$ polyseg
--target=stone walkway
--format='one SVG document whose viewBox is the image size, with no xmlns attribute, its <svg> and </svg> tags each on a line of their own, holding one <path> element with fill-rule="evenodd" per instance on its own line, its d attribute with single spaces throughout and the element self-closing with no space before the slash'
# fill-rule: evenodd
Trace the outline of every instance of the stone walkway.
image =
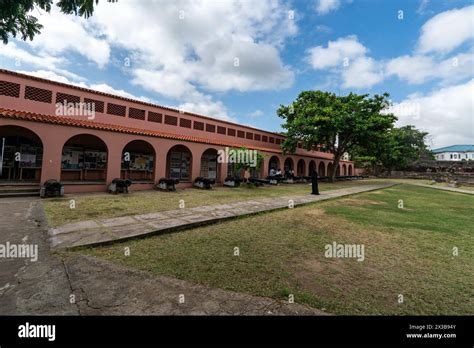
<svg viewBox="0 0 474 348">
<path fill-rule="evenodd" d="M 311 203 L 384 188 L 396 185 L 395 183 L 382 183 L 378 184 L 359 186 L 336 190 L 324 191 L 320 196 L 312 195 L 285 196 L 274 198 L 268 198 L 237 202 L 226 204 L 213 205 L 167 211 L 147 214 L 105 219 L 91 220 L 68 224 L 49 230 L 51 247 L 56 249 L 99 244 L 114 241 L 127 239 L 157 233 L 162 233 L 185 229 L 216 222 L 232 218 L 285 208 L 289 206 L 292 199 L 294 206 Z"/>
<path fill-rule="evenodd" d="M 38 246 L 37 260 L 22 258 L 0 257 L 0 315 L 326 315 L 323 311 L 298 303 L 296 298 L 294 303 L 207 287 L 168 277 L 158 276 L 121 266 L 95 258 L 74 253 L 51 254 L 47 238 L 47 230 L 40 200 L 35 198 L 9 199 L 5 198 L 0 200 L 0 244 L 29 244 Z"/>
<path fill-rule="evenodd" d="M 156 276 L 149 273 L 128 268 L 95 258 L 74 253 L 66 258 L 71 289 L 76 299 L 74 307 L 78 308 L 79 315 L 328 315 L 324 311 L 302 304 L 297 303 L 297 296 L 294 303 L 225 290 L 197 285 L 186 281 L 164 276 Z"/>
<path fill-rule="evenodd" d="M 446 191 L 454 192 L 458 193 L 462 193 L 467 194 L 474 195 L 474 191 L 467 190 L 458 188 L 442 186 L 438 186 L 426 184 L 414 183 L 410 183 L 410 184 L 418 186 L 424 187 L 441 190 Z"/>
<path fill-rule="evenodd" d="M 78 315 L 77 308 L 69 303 L 70 287 L 66 274 L 64 265 L 61 258 L 53 256 L 49 253 L 50 248 L 47 238 L 47 226 L 44 219 L 40 198 L 1 198 L 0 203 L 0 242 L 1 246 L 23 244 L 37 246 L 37 258 L 0 257 L 0 315 L 24 315 L 28 314 L 49 315 Z"/>
</svg>

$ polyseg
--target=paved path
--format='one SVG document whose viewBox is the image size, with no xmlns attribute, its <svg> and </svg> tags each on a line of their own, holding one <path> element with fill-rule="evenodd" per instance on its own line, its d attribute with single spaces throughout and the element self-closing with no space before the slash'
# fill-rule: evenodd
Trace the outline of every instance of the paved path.
<svg viewBox="0 0 474 348">
<path fill-rule="evenodd" d="M 105 219 L 91 220 L 68 224 L 49 230 L 51 248 L 68 248 L 87 245 L 91 245 L 143 236 L 156 233 L 161 233 L 184 229 L 212 223 L 232 218 L 285 208 L 289 206 L 292 199 L 294 206 L 301 205 L 384 188 L 395 185 L 395 183 L 378 183 L 380 184 L 358 186 L 337 190 L 325 191 L 319 196 L 309 194 L 293 196 L 285 196 L 274 198 L 268 198 L 223 204 L 181 209 L 147 214 Z"/>
<path fill-rule="evenodd" d="M 155 276 L 149 273 L 127 268 L 105 261 L 82 255 L 73 255 L 67 258 L 68 271 L 72 288 L 80 315 L 327 315 L 322 311 L 305 305 L 255 296 L 219 289 L 210 288 L 169 277 Z"/>
<path fill-rule="evenodd" d="M 1 246 L 23 244 L 37 246 L 38 254 L 37 260 L 29 258 L 0 257 L 0 315 L 33 314 L 51 315 L 56 314 L 60 315 L 67 314 L 71 315 L 78 314 L 76 306 L 71 306 L 69 302 L 70 287 L 62 260 L 58 257 L 51 256 L 49 252 L 50 247 L 47 238 L 47 228 L 42 212 L 42 207 L 39 199 L 27 198 L 1 198 L 0 203 L 0 242 Z"/>
<path fill-rule="evenodd" d="M 474 191 L 457 188 L 452 187 L 440 186 L 431 185 L 427 184 L 415 183 L 408 183 L 410 184 L 418 186 L 424 187 L 441 190 L 446 191 L 454 192 L 458 193 L 462 193 L 467 194 L 474 195 Z"/>
<path fill-rule="evenodd" d="M 127 268 L 90 257 L 73 253 L 52 254 L 47 239 L 47 230 L 40 200 L 31 198 L 0 200 L 0 245 L 25 243 L 38 246 L 38 259 L 35 261 L 23 258 L 0 257 L 0 315 L 240 315 L 322 315 L 326 313 L 305 305 L 281 301 L 218 289 L 213 289 L 172 278 L 154 275 L 144 272 Z M 184 303 L 180 303 L 180 296 L 184 294 Z"/>
</svg>

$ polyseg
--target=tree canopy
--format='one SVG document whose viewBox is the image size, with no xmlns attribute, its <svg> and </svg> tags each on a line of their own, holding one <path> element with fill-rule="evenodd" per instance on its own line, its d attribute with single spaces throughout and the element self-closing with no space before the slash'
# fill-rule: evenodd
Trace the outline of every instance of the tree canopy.
<svg viewBox="0 0 474 348">
<path fill-rule="evenodd" d="M 393 114 L 387 112 L 389 105 L 388 94 L 370 96 L 366 94 L 360 95 L 352 93 L 344 96 L 338 96 L 331 92 L 319 91 L 302 91 L 291 105 L 286 106 L 281 105 L 277 111 L 278 116 L 284 119 L 283 127 L 287 132 L 287 137 L 282 144 L 282 149 L 286 152 L 294 152 L 299 142 L 306 150 L 313 150 L 320 148 L 324 151 L 330 151 L 334 156 L 334 162 L 333 171 L 330 175 L 332 181 L 334 180 L 337 166 L 345 153 L 349 153 L 357 147 L 369 149 L 381 141 L 397 119 Z"/>
<path fill-rule="evenodd" d="M 50 12 L 53 4 L 53 0 L 1 0 L 0 13 L 0 37 L 5 45 L 7 44 L 10 36 L 15 37 L 20 36 L 22 40 L 33 40 L 34 36 L 40 33 L 43 27 L 35 16 L 31 14 L 31 10 L 38 9 Z M 78 15 L 87 18 L 93 15 L 94 6 L 98 4 L 100 0 L 58 0 L 57 5 L 63 13 Z M 119 0 L 106 0 L 109 2 L 115 2 Z"/>
<path fill-rule="evenodd" d="M 370 148 L 360 148 L 355 151 L 356 159 L 368 162 L 373 166 L 380 166 L 389 173 L 395 169 L 404 169 L 411 163 L 420 159 L 432 159 L 433 155 L 426 145 L 427 132 L 423 132 L 417 129 L 412 125 L 408 125 L 400 128 L 394 128 L 387 132 L 380 140 L 377 145 Z"/>
</svg>

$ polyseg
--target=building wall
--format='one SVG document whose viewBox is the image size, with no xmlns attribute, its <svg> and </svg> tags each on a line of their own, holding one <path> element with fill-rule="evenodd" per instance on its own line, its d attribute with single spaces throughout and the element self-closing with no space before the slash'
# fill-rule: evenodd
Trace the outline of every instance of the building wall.
<svg viewBox="0 0 474 348">
<path fill-rule="evenodd" d="M 61 175 L 61 160 L 63 145 L 71 138 L 78 135 L 89 135 L 96 136 L 104 142 L 108 151 L 107 162 L 106 182 L 102 184 L 66 184 L 66 193 L 78 192 L 105 191 L 114 178 L 120 177 L 121 165 L 123 150 L 128 143 L 135 140 L 141 140 L 147 142 L 153 147 L 155 154 L 155 165 L 153 182 L 157 182 L 161 177 L 167 177 L 166 166 L 168 153 L 171 148 L 177 145 L 186 146 L 192 154 L 192 163 L 191 176 L 193 180 L 200 175 L 201 157 L 207 149 L 224 150 L 224 146 L 219 146 L 174 140 L 126 134 L 74 127 L 68 127 L 36 122 L 30 122 L 0 118 L 0 133 L 3 126 L 16 126 L 25 128 L 33 132 L 41 139 L 43 148 L 43 165 L 41 173 L 41 182 L 51 179 L 60 181 Z M 276 156 L 279 160 L 281 168 L 288 157 L 293 160 L 295 171 L 297 162 L 302 159 L 305 163 L 305 175 L 310 175 L 309 166 L 311 161 L 315 161 L 317 169 L 322 162 L 326 170 L 324 175 L 328 175 L 328 167 L 331 161 L 323 159 L 307 158 L 295 155 L 288 156 L 267 152 L 262 152 L 265 158 L 261 170 L 263 178 L 268 174 L 270 157 Z M 221 163 L 218 181 L 223 182 L 227 174 L 227 165 Z M 133 186 L 133 190 L 151 189 L 154 184 L 138 184 Z M 349 166 L 353 168 L 353 164 L 349 162 L 340 163 L 341 176 L 345 165 L 348 171 Z M 182 187 L 191 186 L 191 183 L 182 183 Z"/>
<path fill-rule="evenodd" d="M 435 154 L 435 156 L 436 160 L 441 161 L 452 161 L 457 162 L 455 161 L 470 160 L 474 160 L 474 152 L 442 152 L 444 153 L 439 153 Z"/>
<path fill-rule="evenodd" d="M 276 156 L 279 160 L 281 169 L 283 169 L 285 160 L 291 157 L 296 174 L 298 161 L 304 161 L 304 175 L 309 175 L 310 164 L 314 161 L 316 169 L 324 166 L 324 175 L 328 175 L 328 168 L 331 164 L 332 155 L 324 152 L 309 151 L 299 148 L 291 155 L 282 155 L 279 142 L 283 140 L 282 135 L 192 114 L 184 113 L 150 104 L 138 102 L 52 82 L 0 70 L 0 108 L 32 112 L 40 114 L 74 118 L 86 116 L 64 116 L 56 114 L 55 102 L 60 93 L 78 97 L 81 103 L 90 98 L 104 103 L 104 112 L 97 112 L 94 120 L 88 120 L 99 124 L 118 125 L 139 129 L 152 130 L 204 139 L 220 143 L 231 143 L 235 146 L 245 146 L 251 148 L 264 148 L 269 150 L 259 150 L 265 157 L 261 170 L 261 177 L 268 176 L 270 158 Z M 66 192 L 106 191 L 108 185 L 115 178 L 120 178 L 122 153 L 125 146 L 132 141 L 141 140 L 150 144 L 155 152 L 153 183 L 135 184 L 132 189 L 150 189 L 161 177 L 166 177 L 168 151 L 175 145 L 187 146 L 192 155 L 191 179 L 193 180 L 200 175 L 201 157 L 207 149 L 224 150 L 224 146 L 207 144 L 197 141 L 187 141 L 167 139 L 162 137 L 131 134 L 87 128 L 76 127 L 47 123 L 4 118 L 0 117 L 0 137 L 3 126 L 17 126 L 30 130 L 40 138 L 43 146 L 43 164 L 41 172 L 41 184 L 50 179 L 60 180 L 62 152 L 65 143 L 75 135 L 93 135 L 105 142 L 108 153 L 106 179 L 104 184 L 66 184 Z M 31 95 L 31 87 L 44 89 L 50 102 L 43 102 L 24 99 L 27 94 Z M 125 117 L 107 114 L 108 104 L 119 104 L 125 107 Z M 356 174 L 351 161 L 341 161 L 339 169 L 340 175 Z M 140 120 L 129 117 L 131 108 L 139 109 L 144 111 L 145 120 Z M 227 174 L 227 164 L 221 164 L 218 173 L 218 181 L 223 182 Z M 151 113 L 162 113 L 162 123 L 147 121 Z M 166 115 L 176 118 L 177 126 L 164 123 Z M 229 135 L 229 129 L 244 133 L 244 137 Z M 181 119 L 190 120 L 191 128 L 183 127 Z M 197 130 L 193 127 L 196 122 L 204 124 L 204 130 Z M 215 132 L 206 131 L 206 125 L 215 126 Z M 225 134 L 218 134 L 218 126 L 222 132 L 225 127 Z M 191 186 L 189 182 L 181 186 Z M 269 143 L 270 137 L 276 140 Z M 260 140 L 254 140 L 257 134 Z M 262 141 L 266 137 L 268 141 Z"/>
<path fill-rule="evenodd" d="M 280 151 L 280 143 L 284 138 L 279 134 L 193 114 L 151 104 L 115 96 L 86 89 L 58 83 L 21 74 L 14 73 L 0 69 L 0 106 L 4 108 L 50 115 L 56 115 L 56 102 L 58 98 L 62 102 L 62 94 L 77 97 L 79 101 L 93 100 L 103 103 L 104 112 L 100 112 L 96 109 L 94 122 L 112 124 L 128 127 L 142 128 L 176 134 L 207 138 L 211 137 L 216 140 L 231 142 L 237 145 L 245 146 L 264 147 Z M 41 102 L 25 98 L 27 90 L 31 91 L 31 87 L 42 89 L 51 95 L 51 102 Z M 15 97 L 2 95 L 1 90 L 2 83 L 7 83 L 19 85 L 19 96 Z M 125 108 L 125 116 L 110 115 L 107 111 L 110 105 L 118 105 Z M 321 157 L 331 159 L 331 154 L 322 152 L 311 152 L 298 148 L 295 153 L 302 155 L 317 155 Z M 129 113 L 132 109 L 144 111 L 145 120 L 131 118 Z M 161 115 L 161 123 L 149 121 L 153 118 L 153 113 Z M 67 117 L 88 119 L 84 116 L 62 116 Z M 166 120 L 175 121 L 176 125 L 167 124 Z M 204 125 L 204 130 L 194 129 L 202 124 Z M 220 135 L 219 131 L 226 133 Z M 256 136 L 261 140 L 255 140 Z"/>
</svg>

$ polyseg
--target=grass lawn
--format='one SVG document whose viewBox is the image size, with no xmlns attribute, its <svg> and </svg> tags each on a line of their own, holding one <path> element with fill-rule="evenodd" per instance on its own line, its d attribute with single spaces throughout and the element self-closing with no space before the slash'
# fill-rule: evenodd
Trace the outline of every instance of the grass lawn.
<svg viewBox="0 0 474 348">
<path fill-rule="evenodd" d="M 201 190 L 193 188 L 177 190 L 176 192 L 144 191 L 138 191 L 127 195 L 93 194 L 67 195 L 67 197 L 44 200 L 44 209 L 50 226 L 58 226 L 72 222 L 101 218 L 117 217 L 178 209 L 180 200 L 184 200 L 186 207 L 192 207 L 260 198 L 294 194 L 307 194 L 311 192 L 311 187 L 307 184 L 283 184 L 278 186 L 250 187 L 241 187 L 237 188 L 217 187 L 211 190 Z M 332 183 L 320 183 L 320 191 L 338 189 L 353 186 L 373 184 L 372 180 L 360 180 L 356 181 L 347 181 Z M 75 199 L 76 209 L 70 209 L 70 199 Z"/>
<path fill-rule="evenodd" d="M 439 183 L 432 180 L 420 179 L 380 179 L 378 180 L 389 181 L 394 181 L 399 183 L 414 184 L 420 184 L 429 185 L 435 187 L 449 187 L 447 182 L 443 182 Z M 461 185 L 457 188 L 464 190 L 473 191 L 474 193 L 474 186 L 465 185 Z"/>
<path fill-rule="evenodd" d="M 308 304 L 331 313 L 363 315 L 376 314 L 457 315 L 474 313 L 474 197 L 408 185 L 400 185 L 395 187 L 301 207 L 248 217 L 177 233 L 124 242 L 102 247 L 80 249 L 72 252 L 84 253 L 159 275 L 166 275 L 209 286 L 286 300 L 288 294 L 295 294 L 295 301 Z M 328 258 L 324 257 L 325 245 L 334 243 L 363 244 L 365 248 L 365 260 Z M 131 256 L 124 256 L 124 246 L 130 247 Z M 404 304 L 397 303 L 399 294 L 404 295 Z M 453 247 L 459 247 L 459 256 L 453 256 Z M 234 256 L 234 247 L 239 247 L 240 256 Z M 404 209 L 397 208 L 400 198 L 404 204 Z"/>
</svg>

